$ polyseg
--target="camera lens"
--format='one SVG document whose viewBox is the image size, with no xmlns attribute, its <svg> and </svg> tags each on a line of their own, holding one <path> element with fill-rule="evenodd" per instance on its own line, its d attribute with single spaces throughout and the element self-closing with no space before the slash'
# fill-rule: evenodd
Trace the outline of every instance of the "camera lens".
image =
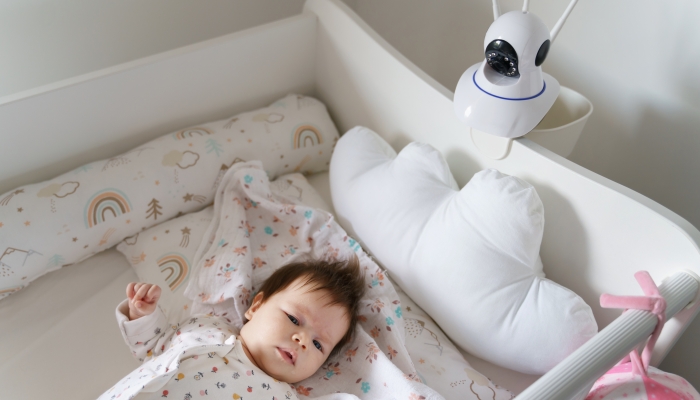
<svg viewBox="0 0 700 400">
<path fill-rule="evenodd" d="M 500 39 L 496 39 L 489 43 L 485 51 L 485 55 L 488 65 L 498 73 L 510 77 L 518 77 L 519 74 L 517 54 L 515 50 L 507 41 Z"/>
</svg>

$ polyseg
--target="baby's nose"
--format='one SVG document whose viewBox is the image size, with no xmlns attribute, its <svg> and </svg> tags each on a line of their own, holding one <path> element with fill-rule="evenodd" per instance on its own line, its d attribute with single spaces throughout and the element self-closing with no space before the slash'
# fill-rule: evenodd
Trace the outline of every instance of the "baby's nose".
<svg viewBox="0 0 700 400">
<path fill-rule="evenodd" d="M 306 347 L 305 344 L 301 342 L 301 340 L 299 336 L 295 336 L 294 339 L 295 341 L 301 345 L 302 349 L 304 349 L 305 351 Z"/>
</svg>

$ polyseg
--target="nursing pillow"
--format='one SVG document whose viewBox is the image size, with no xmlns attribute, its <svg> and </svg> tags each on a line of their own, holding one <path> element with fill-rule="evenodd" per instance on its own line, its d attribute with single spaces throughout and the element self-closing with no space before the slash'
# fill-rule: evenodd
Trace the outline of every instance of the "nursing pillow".
<svg viewBox="0 0 700 400">
<path fill-rule="evenodd" d="M 597 333 L 597 326 L 590 307 L 572 291 L 544 278 L 539 253 L 544 224 L 544 209 L 535 189 L 524 180 L 489 169 L 476 173 L 464 188 L 458 190 L 446 161 L 438 151 L 427 144 L 411 143 L 398 154 L 378 135 L 367 128 L 356 127 L 341 137 L 332 156 L 330 167 L 330 181 L 333 204 L 339 221 L 389 272 L 403 290 L 434 319 L 449 337 L 466 351 L 497 365 L 530 374 L 543 374 Z"/>
<path fill-rule="evenodd" d="M 181 214 L 197 211 L 213 201 L 215 189 L 227 168 L 238 161 L 261 160 L 270 178 L 293 172 L 313 173 L 327 170 L 330 156 L 338 134 L 324 104 L 312 98 L 298 95 L 288 95 L 267 107 L 172 132 L 115 157 L 91 163 L 47 181 L 18 188 L 0 196 L 0 299 L 18 290 L 45 273 L 77 262 L 114 245 L 129 236 Z"/>
</svg>

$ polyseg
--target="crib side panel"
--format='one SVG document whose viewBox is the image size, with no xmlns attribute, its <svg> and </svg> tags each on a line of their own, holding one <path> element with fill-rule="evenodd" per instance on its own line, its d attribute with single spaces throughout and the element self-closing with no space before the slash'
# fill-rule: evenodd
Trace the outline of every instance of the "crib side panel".
<svg viewBox="0 0 700 400">
<path fill-rule="evenodd" d="M 278 98 L 292 92 L 310 94 L 314 90 L 316 17 L 308 14 L 293 17 L 73 78 L 19 94 L 0 98 L 0 194 L 26 183 L 42 181 L 87 163 L 116 155 L 168 132 L 195 124 L 223 118 L 241 112 L 267 105 Z"/>
<path fill-rule="evenodd" d="M 484 168 L 494 168 L 527 180 L 535 186 L 544 204 L 545 212 L 545 233 L 541 254 L 548 277 L 578 293 L 592 308 L 601 329 L 610 323 L 621 312 L 599 308 L 598 300 L 601 293 L 630 294 L 640 293 L 632 274 L 641 269 L 649 271 L 657 283 L 681 268 L 700 273 L 700 232 L 674 213 L 645 197 L 579 166 L 526 139 L 514 140 L 507 158 L 495 161 L 482 155 L 471 140 L 468 128 L 459 122 L 453 112 L 451 92 L 419 69 L 394 49 L 340 1 L 308 0 L 305 8 L 319 15 L 317 96 L 328 105 L 341 132 L 360 124 L 375 130 L 398 150 L 412 141 L 427 142 L 443 152 L 458 183 L 463 186 L 474 173 Z M 698 309 L 680 312 L 657 345 L 653 362 L 658 363 L 673 345 Z"/>
</svg>

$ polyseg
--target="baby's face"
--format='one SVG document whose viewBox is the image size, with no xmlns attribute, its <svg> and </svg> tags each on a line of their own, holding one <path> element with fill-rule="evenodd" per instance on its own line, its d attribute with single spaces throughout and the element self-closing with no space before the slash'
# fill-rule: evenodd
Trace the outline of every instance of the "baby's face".
<svg viewBox="0 0 700 400">
<path fill-rule="evenodd" d="M 256 295 L 252 307 L 244 314 L 249 321 L 243 327 L 240 333 L 244 348 L 251 361 L 273 378 L 288 383 L 295 383 L 310 377 L 322 366 L 329 354 L 346 333 L 349 326 L 349 319 L 345 308 L 338 305 L 328 305 L 329 299 L 327 291 L 309 291 L 310 286 L 302 287 L 302 281 L 297 280 L 282 291 L 276 293 L 261 304 L 262 294 Z"/>
</svg>

